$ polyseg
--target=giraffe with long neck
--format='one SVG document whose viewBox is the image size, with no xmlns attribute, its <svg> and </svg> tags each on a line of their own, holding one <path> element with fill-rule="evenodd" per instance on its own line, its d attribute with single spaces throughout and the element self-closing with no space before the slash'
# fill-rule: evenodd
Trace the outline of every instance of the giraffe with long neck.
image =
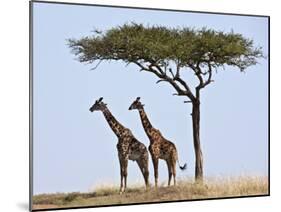
<svg viewBox="0 0 281 212">
<path fill-rule="evenodd" d="M 91 112 L 96 111 L 101 111 L 110 127 L 115 134 L 118 138 L 117 148 L 120 166 L 120 174 L 121 178 L 120 187 L 120 194 L 124 192 L 127 186 L 127 174 L 128 160 L 136 161 L 143 175 L 146 187 L 147 189 L 149 186 L 149 182 L 148 157 L 148 153 L 147 149 L 144 144 L 140 142 L 135 138 L 130 129 L 126 128 L 119 122 L 117 120 L 112 114 L 104 102 L 102 97 L 94 103 L 90 109 Z"/>
<path fill-rule="evenodd" d="M 168 171 L 168 186 L 170 186 L 170 184 L 172 176 L 173 176 L 174 181 L 174 185 L 176 185 L 176 163 L 177 161 L 179 165 L 177 150 L 175 144 L 163 137 L 163 136 L 159 130 L 154 128 L 149 120 L 147 115 L 144 109 L 144 105 L 140 102 L 140 97 L 138 97 L 131 105 L 128 110 L 138 110 L 141 120 L 144 129 L 150 141 L 150 143 L 149 150 L 152 157 L 153 164 L 154 168 L 155 186 L 157 189 L 158 184 L 158 163 L 159 159 L 161 159 L 165 160 L 167 165 Z M 182 165 L 184 166 L 179 166 L 181 170 L 187 169 L 186 168 L 186 164 Z"/>
</svg>

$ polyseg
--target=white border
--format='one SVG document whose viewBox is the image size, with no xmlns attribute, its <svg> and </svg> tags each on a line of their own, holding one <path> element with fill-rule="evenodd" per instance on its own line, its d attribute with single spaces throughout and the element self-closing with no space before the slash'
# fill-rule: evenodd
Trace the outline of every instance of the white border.
<svg viewBox="0 0 281 212">
<path fill-rule="evenodd" d="M 1 175 L 0 186 L 1 190 L 0 195 L 1 204 L 0 211 L 28 211 L 28 180 L 29 176 L 28 167 L 28 147 L 29 93 L 28 88 L 29 82 L 28 73 L 29 61 L 28 46 L 29 19 L 28 6 L 29 2 L 26 0 L 15 0 L 13 1 L 2 1 L 0 7 L 1 45 L 0 56 L 1 60 L 0 77 L 0 95 L 1 99 L 0 120 L 0 152 Z M 276 209 L 281 208 L 279 199 L 280 178 L 280 136 L 278 132 L 280 119 L 280 84 L 279 79 L 281 71 L 278 63 L 280 52 L 279 48 L 280 44 L 280 25 L 278 20 L 281 20 L 280 13 L 280 8 L 277 1 L 272 0 L 264 1 L 237 0 L 233 1 L 225 0 L 175 0 L 171 1 L 149 0 L 134 1 L 126 0 L 85 0 L 81 1 L 77 0 L 67 0 L 70 2 L 79 2 L 86 3 L 141 7 L 191 10 L 200 11 L 238 13 L 265 15 L 271 15 L 271 115 L 271 149 L 271 197 L 205 201 L 148 205 L 85 209 L 79 209 L 85 211 L 118 211 L 126 212 L 146 210 L 179 211 L 197 211 L 214 210 L 217 212 L 228 210 L 229 211 L 242 211 L 246 210 L 259 211 L 276 211 Z"/>
</svg>

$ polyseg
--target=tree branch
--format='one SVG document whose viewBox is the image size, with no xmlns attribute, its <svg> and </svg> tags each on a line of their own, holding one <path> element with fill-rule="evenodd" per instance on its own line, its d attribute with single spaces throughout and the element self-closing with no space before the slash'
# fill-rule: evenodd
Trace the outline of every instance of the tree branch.
<svg viewBox="0 0 281 212">
<path fill-rule="evenodd" d="M 180 96 L 185 96 L 189 97 L 191 101 L 194 101 L 196 99 L 187 85 L 182 79 L 178 77 L 179 78 L 174 79 L 165 74 L 165 73 L 161 68 L 160 66 L 154 63 L 155 64 L 151 64 L 146 67 L 144 65 L 137 61 L 133 61 L 133 63 L 134 63 L 140 67 L 141 69 L 142 70 L 153 73 L 154 74 L 161 79 L 156 82 L 157 83 L 164 81 L 169 82 L 174 88 L 177 92 L 177 95 Z M 183 85 L 186 90 L 182 89 L 177 83 L 178 82 Z M 157 69 L 156 71 L 153 67 L 156 67 Z"/>
<path fill-rule="evenodd" d="M 101 64 L 102 60 L 102 59 L 96 64 L 97 65 L 89 70 L 94 70 L 98 68 L 98 66 Z"/>
<path fill-rule="evenodd" d="M 161 67 L 158 65 L 156 61 L 153 60 L 149 62 L 152 63 L 148 66 L 151 67 L 149 68 L 156 67 L 157 70 L 163 75 L 165 75 L 165 71 L 163 71 Z"/>
<path fill-rule="evenodd" d="M 171 74 L 174 79 L 175 77 L 175 76 L 171 68 L 168 69 Z"/>
<path fill-rule="evenodd" d="M 162 79 L 160 80 L 159 80 L 155 83 L 157 84 L 161 82 L 164 82 L 168 80 Z"/>
<path fill-rule="evenodd" d="M 206 82 L 204 83 L 204 87 L 212 82 L 213 82 L 212 77 L 212 68 L 210 62 L 208 64 L 209 71 L 208 69 L 208 78 Z"/>
<path fill-rule="evenodd" d="M 199 83 L 196 87 L 196 98 L 199 98 L 200 94 L 200 90 L 205 87 L 212 82 L 213 82 L 212 77 L 212 72 L 213 72 L 211 63 L 210 62 L 212 61 L 206 60 L 201 60 L 196 63 L 196 66 L 191 63 L 188 64 L 191 69 L 193 70 L 199 81 Z M 208 67 L 208 70 L 204 72 L 203 73 L 200 67 L 200 63 L 202 62 L 207 63 Z M 203 75 L 208 75 L 208 76 L 207 80 L 204 81 Z"/>
<path fill-rule="evenodd" d="M 174 78 L 180 78 L 180 64 L 179 61 L 176 65 L 176 76 L 175 74 Z"/>
<path fill-rule="evenodd" d="M 202 72 L 200 66 L 200 62 L 198 61 L 196 66 L 194 70 L 195 74 L 197 77 L 199 81 L 199 85 L 197 86 L 201 86 L 205 83 L 204 82 L 202 75 L 201 76 Z"/>
<path fill-rule="evenodd" d="M 153 68 L 151 64 L 147 67 L 144 66 L 144 65 L 137 61 L 133 61 L 133 63 L 134 63 L 140 67 L 141 69 L 139 70 L 144 71 L 150 72 L 154 74 L 160 78 L 162 78 L 162 74 L 158 72 L 154 69 Z"/>
<path fill-rule="evenodd" d="M 209 61 L 208 64 L 208 72 L 207 70 L 208 75 L 208 79 L 199 86 L 199 89 L 202 89 L 203 88 L 212 82 L 213 82 L 212 77 L 212 67 Z"/>
<path fill-rule="evenodd" d="M 187 95 L 193 102 L 195 99 L 195 98 L 192 92 L 191 91 L 191 90 L 185 81 L 181 78 L 180 77 L 180 64 L 178 63 L 176 67 L 177 71 L 176 69 L 176 74 L 174 76 L 174 80 L 178 81 L 185 89 L 187 93 Z"/>
</svg>

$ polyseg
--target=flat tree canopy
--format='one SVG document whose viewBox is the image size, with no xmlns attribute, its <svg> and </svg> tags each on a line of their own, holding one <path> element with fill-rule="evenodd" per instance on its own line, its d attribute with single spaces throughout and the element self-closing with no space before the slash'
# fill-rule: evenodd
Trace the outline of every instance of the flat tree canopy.
<svg viewBox="0 0 281 212">
<path fill-rule="evenodd" d="M 128 63 L 141 62 L 155 63 L 164 67 L 168 66 L 169 62 L 173 62 L 181 67 L 187 67 L 194 68 L 199 63 L 201 66 L 207 63 L 216 68 L 224 65 L 237 66 L 242 72 L 249 66 L 257 63 L 256 58 L 261 57 L 262 53 L 261 48 L 254 48 L 253 44 L 253 40 L 247 39 L 241 35 L 233 32 L 227 33 L 210 29 L 204 28 L 197 30 L 190 28 L 169 28 L 161 26 L 157 26 L 145 27 L 144 25 L 132 23 L 110 29 L 105 32 L 96 32 L 93 36 L 85 37 L 78 40 L 73 39 L 69 39 L 69 45 L 72 49 L 74 54 L 77 54 L 80 62 L 93 62 L 96 60 L 122 60 Z"/>
</svg>

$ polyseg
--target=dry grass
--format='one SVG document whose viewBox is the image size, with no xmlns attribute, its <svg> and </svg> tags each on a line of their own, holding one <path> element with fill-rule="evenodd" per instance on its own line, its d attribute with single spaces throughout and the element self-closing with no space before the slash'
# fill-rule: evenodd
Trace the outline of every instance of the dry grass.
<svg viewBox="0 0 281 212">
<path fill-rule="evenodd" d="M 120 195 L 118 186 L 103 186 L 95 189 L 95 192 L 85 193 L 77 193 L 79 192 L 69 193 L 43 194 L 33 196 L 33 209 L 40 209 L 54 207 L 60 208 L 61 207 L 71 207 L 88 206 L 135 203 L 156 202 L 164 201 L 200 199 L 210 198 L 229 197 L 255 195 L 264 195 L 268 194 L 268 181 L 267 177 L 230 177 L 228 178 L 214 178 L 206 179 L 203 184 L 196 184 L 191 180 L 187 179 L 179 181 L 177 186 L 166 187 L 162 186 L 157 190 L 152 187 L 149 191 L 145 191 L 145 188 L 140 186 L 130 186 L 124 194 Z"/>
</svg>

